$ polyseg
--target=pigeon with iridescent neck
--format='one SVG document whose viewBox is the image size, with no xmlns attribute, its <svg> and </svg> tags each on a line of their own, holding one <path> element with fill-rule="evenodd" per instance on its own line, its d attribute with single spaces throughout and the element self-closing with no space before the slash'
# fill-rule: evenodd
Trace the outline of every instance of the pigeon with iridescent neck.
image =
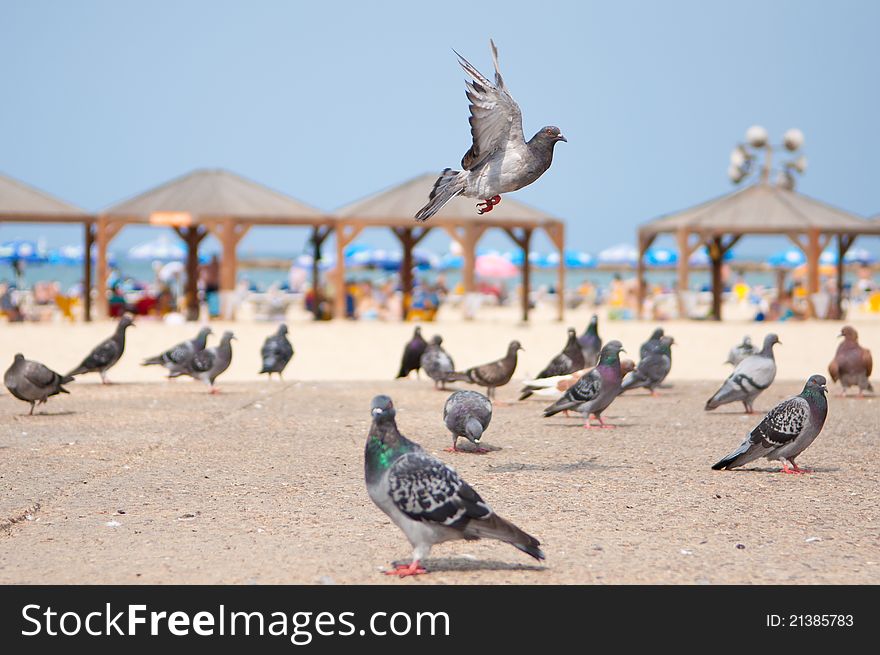
<svg viewBox="0 0 880 655">
<path fill-rule="evenodd" d="M 718 390 L 707 402 L 705 406 L 706 411 L 714 409 L 724 404 L 739 401 L 743 403 L 746 413 L 754 413 L 753 404 L 758 395 L 770 386 L 774 380 L 777 369 L 773 351 L 773 346 L 779 342 L 777 335 L 771 333 L 766 336 L 761 351 L 742 360 Z"/>
<path fill-rule="evenodd" d="M 471 115 L 470 121 L 473 144 L 461 160 L 462 170 L 444 169 L 430 193 L 428 202 L 415 216 L 415 221 L 424 222 L 436 213 L 448 202 L 458 195 L 483 200 L 477 204 L 479 215 L 489 212 L 501 201 L 501 194 L 513 192 L 534 182 L 551 166 L 555 144 L 567 140 L 556 126 L 547 126 L 538 131 L 527 143 L 524 138 L 521 110 L 508 91 L 500 72 L 497 49 L 494 42 L 490 41 L 495 73 L 494 83 L 481 74 L 471 63 L 458 54 L 460 65 L 473 80 L 466 83 Z"/>
<path fill-rule="evenodd" d="M 604 423 L 600 415 L 614 400 L 619 395 L 622 379 L 620 353 L 624 351 L 620 342 L 612 339 L 602 349 L 597 366 L 579 379 L 574 385 L 567 389 L 560 399 L 544 410 L 544 417 L 548 417 L 567 410 L 573 410 L 582 414 L 585 419 L 584 428 L 592 428 L 589 418 L 591 414 L 597 419 L 601 428 L 612 428 L 616 426 Z"/>
<path fill-rule="evenodd" d="M 821 375 L 813 375 L 808 380 L 801 394 L 780 403 L 767 414 L 758 426 L 753 429 L 740 447 L 711 467 L 715 470 L 736 468 L 762 457 L 781 461 L 783 466 L 782 472 L 789 474 L 810 472 L 806 469 L 800 469 L 795 462 L 795 458 L 811 444 L 822 430 L 828 412 L 826 379 Z"/>
<path fill-rule="evenodd" d="M 453 445 L 446 452 L 473 452 L 481 454 L 489 451 L 479 446 L 484 432 L 488 427 L 492 417 L 492 404 L 489 398 L 477 392 L 469 390 L 455 392 L 449 396 L 444 406 L 443 415 L 444 423 L 452 434 Z M 458 437 L 464 437 L 477 448 L 467 451 L 459 451 L 457 447 Z"/>
<path fill-rule="evenodd" d="M 456 539 L 474 540 L 485 538 L 506 542 L 538 560 L 545 559 L 539 541 L 496 514 L 472 487 L 462 480 L 456 471 L 423 450 L 421 446 L 402 435 L 396 425 L 394 404 L 388 396 L 381 395 L 374 398 L 371 405 L 372 421 L 365 446 L 365 477 L 368 494 L 375 504 L 403 531 L 413 548 L 411 563 L 399 565 L 385 573 L 402 577 L 427 573 L 422 564 L 435 544 Z"/>
<path fill-rule="evenodd" d="M 597 315 L 593 315 L 584 333 L 578 337 L 584 357 L 586 367 L 593 367 L 597 362 L 602 346 L 602 341 L 598 333 L 598 319 Z"/>
<path fill-rule="evenodd" d="M 131 316 L 125 314 L 119 321 L 113 335 L 102 342 L 92 350 L 79 366 L 69 372 L 68 376 L 74 376 L 92 372 L 99 372 L 103 384 L 109 384 L 106 372 L 117 363 L 123 354 L 125 346 L 125 333 L 127 328 L 134 326 Z"/>
</svg>

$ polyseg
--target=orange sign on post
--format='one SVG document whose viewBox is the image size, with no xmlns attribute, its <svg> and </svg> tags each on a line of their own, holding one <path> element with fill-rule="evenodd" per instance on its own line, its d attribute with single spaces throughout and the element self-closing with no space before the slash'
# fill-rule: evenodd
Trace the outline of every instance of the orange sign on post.
<svg viewBox="0 0 880 655">
<path fill-rule="evenodd" d="M 151 214 L 149 220 L 150 224 L 155 225 L 178 227 L 187 227 L 192 225 L 192 217 L 190 213 L 186 212 L 180 212 L 164 211 L 162 212 L 155 212 Z"/>
</svg>

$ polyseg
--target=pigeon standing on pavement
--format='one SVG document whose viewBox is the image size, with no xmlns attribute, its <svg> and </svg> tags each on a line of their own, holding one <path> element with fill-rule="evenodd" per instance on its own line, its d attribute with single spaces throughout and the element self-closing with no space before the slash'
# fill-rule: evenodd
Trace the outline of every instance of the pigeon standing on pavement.
<svg viewBox="0 0 880 655">
<path fill-rule="evenodd" d="M 215 383 L 216 378 L 228 368 L 231 362 L 232 356 L 231 340 L 236 339 L 231 331 L 225 331 L 222 336 L 220 342 L 216 347 L 207 348 L 195 354 L 184 366 L 184 373 L 209 385 L 211 394 L 218 393 Z"/>
<path fill-rule="evenodd" d="M 593 315 L 584 333 L 578 338 L 583 354 L 586 366 L 589 367 L 595 366 L 602 348 L 602 341 L 598 333 L 598 315 Z"/>
<path fill-rule="evenodd" d="M 710 410 L 731 402 L 742 401 L 746 412 L 750 414 L 754 412 L 753 404 L 758 395 L 770 386 L 775 378 L 777 369 L 774 357 L 773 346 L 779 342 L 777 335 L 771 333 L 766 336 L 761 351 L 742 360 L 718 390 L 706 403 L 705 410 Z"/>
<path fill-rule="evenodd" d="M 828 412 L 826 379 L 821 375 L 813 375 L 808 380 L 801 394 L 780 403 L 768 413 L 757 427 L 752 430 L 741 446 L 713 466 L 713 470 L 730 469 L 738 467 L 762 457 L 772 460 L 781 460 L 783 467 L 782 473 L 792 474 L 809 472 L 805 469 L 800 469 L 795 462 L 795 458 L 809 446 L 822 430 Z"/>
<path fill-rule="evenodd" d="M 428 202 L 415 216 L 416 221 L 424 222 L 440 210 L 445 204 L 458 195 L 483 200 L 477 204 L 479 215 L 488 212 L 501 202 L 501 194 L 513 192 L 534 182 L 551 166 L 555 144 L 567 140 L 556 126 L 544 126 L 527 143 L 524 138 L 521 110 L 508 91 L 499 69 L 498 54 L 495 44 L 490 40 L 495 73 L 494 84 L 459 54 L 459 63 L 473 81 L 466 83 L 471 115 L 469 119 L 473 143 L 461 161 L 462 170 L 444 169 L 430 193 Z"/>
<path fill-rule="evenodd" d="M 486 538 L 503 541 L 539 560 L 545 559 L 539 541 L 496 514 L 474 489 L 461 479 L 456 471 L 431 455 L 399 432 L 395 419 L 396 410 L 389 396 L 380 395 L 374 398 L 371 405 L 372 421 L 365 446 L 365 477 L 368 494 L 375 504 L 403 531 L 413 548 L 412 563 L 397 566 L 385 573 L 402 577 L 427 573 L 421 564 L 435 544 L 456 539 L 472 540 Z"/>
<path fill-rule="evenodd" d="M 483 433 L 488 427 L 492 417 L 492 404 L 489 398 L 477 392 L 469 390 L 455 392 L 449 396 L 444 406 L 443 413 L 444 423 L 452 434 L 453 444 L 446 452 L 462 452 L 457 449 L 457 442 L 459 437 L 465 437 L 478 448 L 471 452 L 482 453 L 489 452 L 479 446 Z"/>
<path fill-rule="evenodd" d="M 91 372 L 99 372 L 103 384 L 110 384 L 105 373 L 119 361 L 124 351 L 125 345 L 125 330 L 134 325 L 132 318 L 126 314 L 119 321 L 113 335 L 102 342 L 92 350 L 79 366 L 69 372 L 67 376 L 74 376 Z"/>
<path fill-rule="evenodd" d="M 443 338 L 439 335 L 435 335 L 421 356 L 420 361 L 420 365 L 430 379 L 434 380 L 435 388 L 445 389 L 448 376 L 454 373 L 454 363 L 451 357 L 442 347 Z"/>
<path fill-rule="evenodd" d="M 656 349 L 660 344 L 660 340 L 664 335 L 664 328 L 658 327 L 653 332 L 647 341 L 640 346 L 639 357 L 640 355 L 640 360 L 645 358 L 649 352 Z"/>
<path fill-rule="evenodd" d="M 731 348 L 729 352 L 727 360 L 724 363 L 736 366 L 745 358 L 755 353 L 755 349 L 752 343 L 750 336 L 746 335 L 740 344 Z"/>
<path fill-rule="evenodd" d="M 576 331 L 572 328 L 568 328 L 568 340 L 561 353 L 555 356 L 543 370 L 537 375 L 537 379 L 543 379 L 563 375 L 569 375 L 586 367 L 582 351 L 577 336 Z M 518 400 L 524 400 L 533 394 L 528 386 L 524 386 L 521 390 L 521 394 Z"/>
<path fill-rule="evenodd" d="M 211 328 L 206 326 L 201 329 L 195 338 L 178 344 L 158 355 L 144 360 L 141 366 L 160 365 L 167 369 L 169 373 L 168 377 L 173 378 L 184 374 L 185 365 L 194 354 L 205 349 L 208 336 L 212 334 Z"/>
<path fill-rule="evenodd" d="M 36 403 L 44 404 L 50 396 L 62 393 L 70 393 L 61 385 L 74 381 L 73 376 L 62 376 L 39 362 L 25 359 L 21 353 L 14 355 L 14 361 L 4 375 L 4 384 L 14 397 L 31 405 L 29 415 L 33 415 L 34 409 Z"/>
<path fill-rule="evenodd" d="M 620 353 L 624 351 L 620 342 L 612 339 L 602 349 L 597 366 L 579 379 L 575 384 L 568 388 L 560 399 L 544 410 L 544 417 L 552 416 L 562 411 L 571 410 L 579 411 L 585 418 L 584 428 L 592 428 L 589 418 L 592 413 L 598 421 L 601 428 L 612 428 L 616 426 L 604 422 L 600 415 L 620 393 L 622 373 L 621 375 Z"/>
<path fill-rule="evenodd" d="M 485 364 L 470 368 L 463 372 L 455 372 L 448 377 L 448 381 L 464 381 L 487 388 L 487 396 L 492 400 L 496 388 L 507 384 L 512 377 L 517 365 L 517 354 L 519 350 L 524 350 L 518 341 L 511 341 L 508 347 L 507 354 L 501 359 Z"/>
<path fill-rule="evenodd" d="M 857 386 L 860 398 L 865 391 L 874 392 L 869 379 L 873 369 L 871 352 L 859 344 L 857 331 L 850 326 L 845 326 L 838 335 L 844 339 L 839 345 L 834 358 L 828 368 L 832 381 L 840 381 L 842 388 L 842 395 L 846 394 L 848 387 Z"/>
<path fill-rule="evenodd" d="M 268 373 L 270 380 L 273 373 L 277 373 L 282 380 L 283 378 L 283 371 L 293 356 L 294 352 L 293 348 L 287 337 L 288 329 L 286 324 L 281 324 L 275 334 L 266 338 L 261 350 L 262 366 L 259 374 Z"/>
<path fill-rule="evenodd" d="M 420 360 L 428 345 L 422 336 L 421 330 L 421 326 L 416 326 L 411 340 L 406 344 L 397 378 L 402 378 L 406 377 L 415 369 L 418 378 L 419 370 L 421 365 Z"/>
<path fill-rule="evenodd" d="M 657 342 L 653 343 L 647 348 L 636 369 L 624 378 L 621 387 L 621 394 L 630 389 L 643 388 L 648 389 L 652 396 L 657 395 L 655 389 L 665 380 L 671 369 L 671 347 L 674 342 L 674 338 L 667 336 L 661 336 Z"/>
</svg>

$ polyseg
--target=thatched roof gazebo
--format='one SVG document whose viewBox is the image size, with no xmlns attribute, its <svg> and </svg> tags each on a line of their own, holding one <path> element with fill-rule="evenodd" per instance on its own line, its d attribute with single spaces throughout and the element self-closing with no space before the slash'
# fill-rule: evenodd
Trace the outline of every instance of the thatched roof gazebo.
<svg viewBox="0 0 880 655">
<path fill-rule="evenodd" d="M 312 228 L 312 239 L 317 251 L 333 227 L 335 221 L 320 211 L 289 196 L 228 171 L 220 169 L 199 169 L 155 187 L 103 210 L 97 215 L 95 238 L 97 245 L 97 286 L 103 300 L 108 277 L 107 249 L 110 242 L 125 225 L 141 224 L 171 227 L 187 244 L 187 311 L 190 321 L 198 318 L 197 283 L 199 243 L 210 233 L 215 234 L 222 246 L 220 285 L 224 315 L 229 315 L 231 295 L 236 283 L 237 262 L 236 247 L 253 225 L 289 226 L 307 226 Z M 317 285 L 317 271 L 313 269 L 313 284 Z M 106 302 L 101 302 L 102 308 L 106 310 Z"/>
<path fill-rule="evenodd" d="M 807 283 L 809 294 L 819 291 L 819 257 L 832 238 L 837 237 L 838 253 L 837 278 L 839 303 L 843 284 L 844 256 L 859 235 L 880 233 L 880 224 L 874 224 L 854 214 L 788 189 L 762 181 L 691 208 L 660 217 L 639 227 L 638 234 L 638 294 L 640 315 L 644 297 L 644 254 L 660 234 L 673 234 L 678 242 L 678 294 L 687 290 L 689 273 L 688 259 L 697 248 L 706 244 L 711 260 L 713 299 L 712 318 L 721 320 L 722 261 L 726 252 L 745 235 L 780 235 L 788 237 L 805 254 L 808 268 Z"/>
<path fill-rule="evenodd" d="M 90 242 L 92 216 L 80 208 L 56 198 L 44 192 L 5 175 L 0 174 L 0 222 L 29 223 L 79 223 L 85 226 L 85 243 L 83 269 L 84 282 L 83 289 L 84 317 L 87 322 L 91 317 L 91 306 L 90 289 L 91 271 Z"/>
<path fill-rule="evenodd" d="M 335 214 L 337 221 L 337 250 L 335 276 L 335 316 L 343 316 L 345 309 L 345 281 L 344 250 L 364 228 L 389 227 L 402 245 L 401 285 L 404 293 L 403 312 L 407 311 L 412 289 L 413 248 L 433 229 L 440 228 L 461 245 L 464 262 L 462 274 L 465 294 L 475 291 L 475 276 L 476 244 L 489 228 L 500 228 L 523 250 L 522 281 L 522 321 L 528 321 L 530 284 L 529 252 L 532 235 L 537 228 L 545 231 L 560 254 L 558 273 L 558 319 L 562 320 L 564 307 L 565 271 L 564 263 L 565 227 L 562 221 L 546 213 L 505 196 L 501 204 L 495 206 L 491 212 L 479 215 L 475 208 L 475 200 L 462 197 L 454 198 L 426 223 L 416 223 L 413 217 L 425 203 L 438 176 L 435 172 L 416 177 L 340 208 Z"/>
</svg>

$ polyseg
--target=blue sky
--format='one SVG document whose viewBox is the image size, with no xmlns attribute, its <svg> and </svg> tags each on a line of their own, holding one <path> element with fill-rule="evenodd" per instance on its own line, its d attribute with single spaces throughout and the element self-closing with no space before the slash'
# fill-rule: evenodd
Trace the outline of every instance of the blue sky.
<svg viewBox="0 0 880 655">
<path fill-rule="evenodd" d="M 492 70 L 487 37 L 496 38 L 507 83 L 521 106 L 528 135 L 547 123 L 561 126 L 570 143 L 558 145 L 552 170 L 515 196 L 568 220 L 570 245 L 590 252 L 633 238 L 638 223 L 730 190 L 725 173 L 729 152 L 750 124 L 761 123 L 777 139 L 790 126 L 804 130 L 810 167 L 798 186 L 803 192 L 866 216 L 880 212 L 878 86 L 880 3 L 864 1 L 614 2 L 387 2 L 156 1 L 4 2 L 0 2 L 0 170 L 92 211 L 197 167 L 225 167 L 328 210 L 414 175 L 456 164 L 470 143 L 462 74 L 450 49 L 454 47 L 484 71 Z M 241 251 L 302 249 L 304 230 L 253 230 Z M 80 239 L 78 229 L 0 226 L 0 239 L 44 236 L 54 245 Z M 127 228 L 113 245 L 121 249 L 156 234 Z M 392 243 L 383 231 L 361 237 L 376 246 Z M 482 245 L 511 247 L 503 235 L 494 235 Z M 435 247 L 444 248 L 445 237 L 437 234 Z"/>
</svg>

